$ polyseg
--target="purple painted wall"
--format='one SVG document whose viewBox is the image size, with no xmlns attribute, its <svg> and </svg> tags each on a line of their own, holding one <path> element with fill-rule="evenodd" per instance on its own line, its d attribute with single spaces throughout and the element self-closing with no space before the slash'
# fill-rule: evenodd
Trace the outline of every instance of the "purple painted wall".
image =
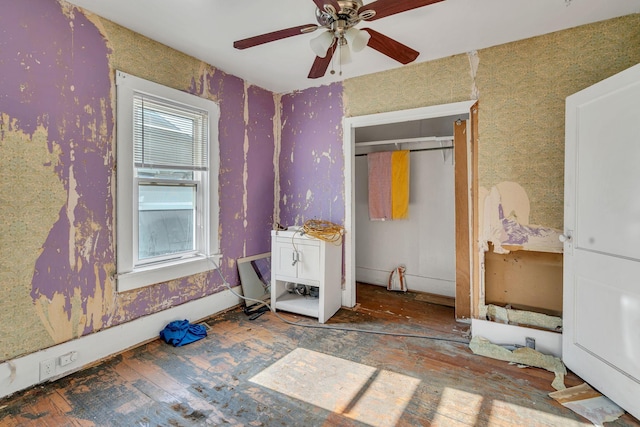
<svg viewBox="0 0 640 427">
<path fill-rule="evenodd" d="M 273 225 L 275 172 L 274 163 L 274 118 L 276 113 L 272 95 L 266 96 L 265 91 L 256 87 L 250 87 L 248 92 L 249 118 L 250 125 L 247 129 L 248 148 L 247 159 L 247 173 L 250 178 L 246 184 L 247 196 L 246 223 L 245 231 L 246 239 L 246 255 L 252 255 L 270 251 L 270 231 Z M 264 245 L 266 238 L 269 244 Z"/>
<path fill-rule="evenodd" d="M 6 360 L 41 348 L 52 343 L 20 343 L 25 329 L 43 330 L 57 343 L 121 323 L 223 290 L 218 274 L 200 275 L 121 294 L 116 293 L 109 275 L 115 266 L 114 170 L 115 124 L 111 96 L 115 91 L 108 39 L 80 10 L 54 0 L 0 0 L 0 150 L 5 150 L 9 130 L 31 137 L 39 125 L 47 131 L 46 150 L 59 156 L 54 175 L 68 196 L 58 206 L 34 196 L 33 207 L 58 211 L 58 217 L 41 243 L 41 248 L 24 277 L 31 277 L 31 284 L 0 283 L 0 288 L 9 289 L 31 300 L 41 319 L 26 319 L 27 314 L 3 297 L 0 301 L 0 308 L 15 325 L 5 327 L 11 336 L 2 336 L 12 349 L 4 353 Z M 222 272 L 232 285 L 239 284 L 234 259 L 270 250 L 270 236 L 274 207 L 274 135 L 275 97 L 271 92 L 248 85 L 240 79 L 204 64 L 200 69 L 205 70 L 182 89 L 217 101 L 220 106 L 220 242 L 223 255 Z M 1 183 L 3 198 L 20 181 L 18 176 L 15 183 Z M 3 250 L 16 243 L 2 239 Z M 42 170 L 43 164 L 33 164 L 34 170 Z M 5 218 L 3 226 L 16 227 Z M 10 209 L 5 200 L 3 209 Z"/>
<path fill-rule="evenodd" d="M 335 83 L 328 86 L 312 88 L 282 96 L 282 119 L 281 149 L 279 161 L 280 199 L 280 223 L 285 226 L 301 225 L 308 219 L 326 220 L 339 224 L 344 224 L 344 158 L 342 144 L 342 120 L 343 114 L 342 83 Z"/>
</svg>

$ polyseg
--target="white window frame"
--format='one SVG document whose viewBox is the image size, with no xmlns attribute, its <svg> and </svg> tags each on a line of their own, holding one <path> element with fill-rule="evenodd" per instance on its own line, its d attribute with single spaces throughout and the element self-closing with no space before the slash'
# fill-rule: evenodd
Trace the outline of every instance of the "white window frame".
<svg viewBox="0 0 640 427">
<path fill-rule="evenodd" d="M 127 74 L 116 70 L 116 123 L 117 127 L 116 138 L 117 165 L 116 206 L 117 292 L 123 292 L 212 270 L 219 264 L 221 258 L 218 235 L 219 213 L 218 188 L 219 172 L 219 155 L 218 124 L 220 113 L 218 105 L 212 101 Z M 209 119 L 208 157 L 209 165 L 203 200 L 198 200 L 198 209 L 203 209 L 204 224 L 194 224 L 197 229 L 200 250 L 186 257 L 144 265 L 136 265 L 137 243 L 138 181 L 135 176 L 133 137 L 133 98 L 135 93 L 142 93 L 183 105 L 207 111 Z"/>
</svg>

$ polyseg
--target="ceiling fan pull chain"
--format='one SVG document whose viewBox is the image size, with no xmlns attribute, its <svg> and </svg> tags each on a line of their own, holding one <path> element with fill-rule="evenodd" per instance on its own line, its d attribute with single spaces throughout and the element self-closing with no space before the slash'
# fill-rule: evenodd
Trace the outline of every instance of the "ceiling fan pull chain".
<svg viewBox="0 0 640 427">
<path fill-rule="evenodd" d="M 329 48 L 332 49 L 331 66 L 330 74 L 333 75 L 335 74 L 334 66 L 335 54 L 336 48 L 336 44 L 333 45 Z"/>
</svg>

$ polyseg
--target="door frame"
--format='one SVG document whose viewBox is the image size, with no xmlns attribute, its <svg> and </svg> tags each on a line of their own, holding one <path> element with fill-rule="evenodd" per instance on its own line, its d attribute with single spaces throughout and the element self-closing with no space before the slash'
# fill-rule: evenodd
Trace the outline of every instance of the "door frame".
<svg viewBox="0 0 640 427">
<path fill-rule="evenodd" d="M 352 117 L 344 117 L 343 122 L 344 185 L 345 199 L 345 210 L 344 265 L 344 271 L 345 283 L 342 294 L 342 305 L 346 307 L 352 307 L 356 304 L 355 251 L 355 219 L 354 210 L 355 196 L 354 192 L 355 178 L 355 132 L 357 128 L 369 126 L 413 121 L 462 114 L 468 114 L 471 121 L 471 108 L 477 101 L 473 100 L 432 106 Z M 470 195 L 473 168 L 469 168 L 468 164 L 464 164 L 466 179 L 464 183 L 459 183 L 460 176 L 456 173 L 456 193 L 458 190 L 458 184 L 467 189 L 466 193 Z M 465 251 L 466 259 L 470 259 L 471 248 L 468 242 L 473 233 L 472 221 L 467 221 L 470 228 L 466 231 L 467 243 L 462 247 L 456 243 L 456 256 L 459 251 Z M 460 318 L 470 318 L 471 306 L 467 311 L 462 309 Z M 462 292 L 471 293 L 471 285 L 468 277 L 466 287 Z M 468 203 L 468 218 L 472 218 L 471 203 Z M 471 271 L 471 260 L 465 267 L 467 272 Z M 459 280 L 456 276 L 456 295 L 458 295 Z M 455 169 L 457 173 L 459 165 L 455 165 Z M 459 233 L 456 228 L 456 240 Z M 458 272 L 458 264 L 455 271 Z"/>
</svg>

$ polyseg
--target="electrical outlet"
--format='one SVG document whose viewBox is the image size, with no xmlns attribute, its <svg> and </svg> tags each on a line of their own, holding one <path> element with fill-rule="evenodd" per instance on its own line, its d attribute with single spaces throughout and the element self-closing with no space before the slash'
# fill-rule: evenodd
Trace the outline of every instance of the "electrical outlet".
<svg viewBox="0 0 640 427">
<path fill-rule="evenodd" d="M 59 355 L 58 362 L 59 362 L 59 366 L 65 366 L 70 364 L 77 359 L 77 353 L 76 351 L 72 351 L 60 356 Z"/>
<path fill-rule="evenodd" d="M 54 376 L 55 372 L 56 362 L 56 358 L 45 360 L 40 362 L 40 381 L 45 380 Z"/>
</svg>

